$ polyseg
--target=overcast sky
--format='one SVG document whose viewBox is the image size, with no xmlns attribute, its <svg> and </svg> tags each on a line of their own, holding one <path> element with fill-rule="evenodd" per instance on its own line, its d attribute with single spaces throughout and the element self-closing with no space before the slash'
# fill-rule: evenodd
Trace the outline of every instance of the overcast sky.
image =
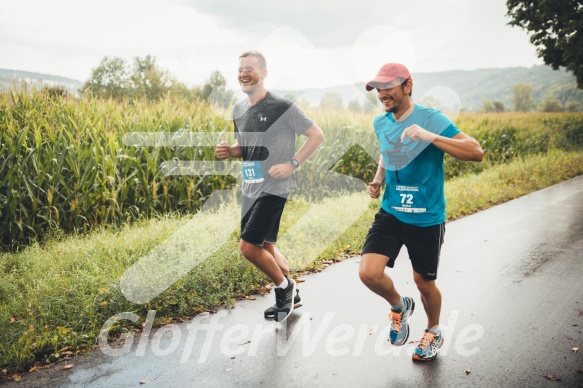
<svg viewBox="0 0 583 388">
<path fill-rule="evenodd" d="M 53 74 L 85 81 L 104 56 L 125 58 L 129 64 L 135 56 L 143 57 L 150 54 L 178 80 L 190 86 L 204 83 L 212 71 L 219 70 L 227 77 L 231 86 L 235 85 L 239 54 L 246 49 L 261 49 L 267 58 L 269 73 L 267 87 L 280 89 L 296 89 L 331 86 L 370 80 L 382 64 L 389 62 L 401 62 L 407 65 L 412 73 L 537 65 L 542 64 L 529 40 L 526 31 L 507 25 L 505 0 L 411 0 L 407 1 L 351 0 L 322 1 L 310 0 L 283 1 L 271 0 L 36 0 L 0 0 L 0 68 Z"/>
</svg>

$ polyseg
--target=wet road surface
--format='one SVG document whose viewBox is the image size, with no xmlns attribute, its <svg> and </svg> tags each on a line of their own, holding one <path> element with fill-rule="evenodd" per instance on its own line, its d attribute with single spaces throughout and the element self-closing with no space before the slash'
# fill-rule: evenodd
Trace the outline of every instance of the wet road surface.
<svg viewBox="0 0 583 388">
<path fill-rule="evenodd" d="M 388 341 L 388 304 L 365 287 L 358 278 L 358 256 L 333 265 L 321 273 L 305 276 L 299 286 L 304 303 L 284 324 L 263 319 L 263 310 L 273 304 L 273 294 L 237 303 L 236 308 L 205 316 L 200 315 L 188 322 L 164 326 L 148 336 L 138 335 L 125 348 L 113 349 L 126 355 L 109 356 L 97 350 L 72 361 L 74 368 L 61 372 L 61 366 L 24 375 L 21 382 L 5 385 L 88 387 L 201 387 L 250 386 L 281 387 L 427 386 L 442 387 L 527 387 L 583 386 L 583 198 L 583 176 L 447 224 L 437 283 L 443 295 L 441 320 L 446 341 L 437 360 L 429 363 L 412 363 L 411 353 L 422 335 L 427 321 L 415 286 L 406 250 L 402 250 L 394 269 L 388 270 L 401 294 L 412 296 L 418 303 L 411 320 L 410 344 L 393 348 Z"/>
</svg>

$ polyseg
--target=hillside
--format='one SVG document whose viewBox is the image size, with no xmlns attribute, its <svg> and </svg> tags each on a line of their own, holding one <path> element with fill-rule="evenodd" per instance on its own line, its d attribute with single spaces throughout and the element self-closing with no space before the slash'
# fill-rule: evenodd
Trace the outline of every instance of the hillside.
<svg viewBox="0 0 583 388">
<path fill-rule="evenodd" d="M 583 90 L 577 90 L 575 77 L 564 70 L 553 71 L 549 66 L 536 66 L 529 68 L 521 68 L 485 69 L 470 71 L 452 71 L 436 73 L 424 73 L 416 75 L 414 79 L 421 92 L 437 86 L 446 86 L 457 92 L 460 97 L 464 110 L 475 110 L 481 107 L 483 99 L 500 100 L 509 108 L 512 104 L 512 86 L 518 83 L 530 84 L 533 89 L 533 98 L 539 102 L 550 96 L 554 96 L 563 103 L 570 100 L 579 101 L 583 106 Z"/>
<path fill-rule="evenodd" d="M 46 86 L 54 86 L 59 85 L 64 87 L 74 94 L 78 94 L 78 89 L 82 87 L 83 82 L 77 80 L 64 77 L 39 73 L 15 70 L 0 69 L 0 89 L 3 90 L 15 89 L 19 90 L 25 83 L 33 86 L 39 88 Z"/>
<path fill-rule="evenodd" d="M 461 70 L 427 73 L 412 73 L 414 84 L 413 97 L 418 103 L 430 89 L 437 87 L 445 87 L 451 89 L 459 98 L 461 102 L 461 109 L 465 111 L 474 111 L 480 109 L 484 99 L 502 101 L 507 108 L 512 108 L 512 86 L 518 83 L 530 84 L 533 89 L 533 97 L 537 103 L 550 96 L 557 98 L 564 104 L 569 101 L 577 101 L 583 107 L 583 90 L 576 89 L 575 77 L 563 69 L 556 71 L 547 66 L 540 65 L 528 68 L 524 67 L 482 69 L 466 71 Z M 84 82 L 77 80 L 58 76 L 22 71 L 0 69 L 0 89 L 7 90 L 14 87 L 20 88 L 23 82 L 40 87 L 46 86 L 61 85 L 76 95 Z M 273 90 L 282 95 L 294 95 L 298 98 L 303 98 L 312 106 L 319 106 L 321 97 L 326 93 L 333 91 L 341 94 L 344 107 L 352 100 L 357 99 L 362 103 L 366 95 L 363 83 L 358 83 L 321 89 L 291 90 Z"/>
<path fill-rule="evenodd" d="M 578 101 L 583 107 L 583 90 L 577 90 L 575 77 L 564 70 L 554 71 L 550 67 L 541 65 L 528 68 L 524 67 L 484 69 L 467 71 L 453 71 L 412 74 L 414 86 L 413 91 L 413 99 L 418 102 L 432 88 L 443 86 L 452 90 L 459 96 L 463 111 L 473 111 L 481 108 L 483 99 L 501 100 L 509 109 L 512 105 L 512 86 L 518 83 L 532 84 L 533 92 L 533 97 L 538 103 L 551 95 L 564 103 L 568 101 Z M 345 85 L 323 89 L 308 89 L 300 92 L 296 91 L 278 91 L 282 94 L 292 94 L 305 99 L 313 106 L 319 105 L 320 99 L 326 92 L 335 91 L 340 93 L 343 98 L 344 106 L 355 98 L 362 102 L 365 95 L 364 82 L 351 85 Z"/>
</svg>

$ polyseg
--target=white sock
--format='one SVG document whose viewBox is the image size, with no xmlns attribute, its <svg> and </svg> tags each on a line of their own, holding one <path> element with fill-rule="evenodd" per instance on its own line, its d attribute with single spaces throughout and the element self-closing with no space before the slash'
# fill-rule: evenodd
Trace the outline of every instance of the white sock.
<svg viewBox="0 0 583 388">
<path fill-rule="evenodd" d="M 396 311 L 402 311 L 405 309 L 405 305 L 403 297 L 401 297 L 399 301 L 396 305 L 392 305 L 391 308 Z"/>
<path fill-rule="evenodd" d="M 425 329 L 429 332 L 436 335 L 440 333 L 439 325 L 437 325 L 431 328 L 427 329 Z"/>
<path fill-rule="evenodd" d="M 275 288 L 283 288 L 285 289 L 288 285 L 288 280 L 284 275 L 284 279 L 283 281 L 280 285 L 276 285 Z"/>
</svg>

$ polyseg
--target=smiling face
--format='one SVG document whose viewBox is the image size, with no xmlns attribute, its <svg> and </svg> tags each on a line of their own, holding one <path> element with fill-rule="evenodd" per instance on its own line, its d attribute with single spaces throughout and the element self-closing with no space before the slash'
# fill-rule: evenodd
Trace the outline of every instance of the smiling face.
<svg viewBox="0 0 583 388">
<path fill-rule="evenodd" d="M 253 56 L 241 57 L 238 70 L 238 80 L 242 91 L 247 94 L 251 95 L 263 90 L 263 82 L 267 74 L 267 70 L 263 68 L 259 59 Z"/>
<path fill-rule="evenodd" d="M 408 81 L 404 84 L 397 84 L 396 86 L 388 85 L 378 89 L 378 97 L 382 104 L 385 111 L 393 113 L 395 116 L 399 116 L 407 110 L 411 105 L 409 96 L 412 86 L 410 81 Z"/>
</svg>

